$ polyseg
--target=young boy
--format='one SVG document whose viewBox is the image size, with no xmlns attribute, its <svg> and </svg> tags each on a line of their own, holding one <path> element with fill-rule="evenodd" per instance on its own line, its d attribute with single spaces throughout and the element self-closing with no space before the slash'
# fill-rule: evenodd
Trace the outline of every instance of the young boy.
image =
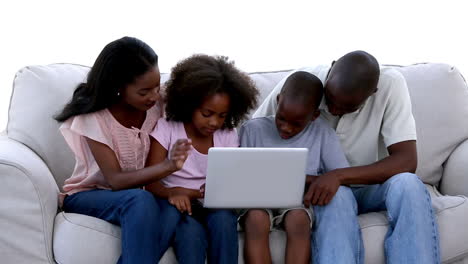
<svg viewBox="0 0 468 264">
<path fill-rule="evenodd" d="M 307 147 L 309 150 L 306 169 L 307 178 L 306 185 L 310 184 L 315 176 L 339 168 L 347 167 L 348 163 L 341 148 L 339 141 L 334 131 L 325 121 L 320 118 L 319 106 L 321 102 L 323 93 L 323 85 L 317 77 L 309 73 L 300 71 L 291 75 L 286 81 L 280 93 L 277 98 L 278 106 L 275 116 L 256 118 L 248 121 L 240 129 L 240 141 L 241 147 Z M 286 263 L 310 263 L 310 229 L 312 225 L 312 211 L 302 206 L 298 208 L 291 208 L 278 210 L 260 209 L 247 210 L 240 218 L 240 222 L 245 232 L 244 256 L 247 263 L 271 263 L 271 257 L 269 249 L 269 233 L 272 226 L 283 227 L 287 233 Z"/>
</svg>

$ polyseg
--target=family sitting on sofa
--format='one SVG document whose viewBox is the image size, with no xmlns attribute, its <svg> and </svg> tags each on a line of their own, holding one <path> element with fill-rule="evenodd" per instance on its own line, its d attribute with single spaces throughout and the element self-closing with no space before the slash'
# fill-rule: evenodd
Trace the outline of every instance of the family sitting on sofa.
<svg viewBox="0 0 468 264">
<path fill-rule="evenodd" d="M 76 157 L 74 173 L 64 184 L 60 201 L 63 211 L 93 216 L 120 226 L 122 230 L 122 253 L 118 263 L 156 263 L 169 247 L 173 247 L 179 263 L 232 263 L 238 263 L 238 222 L 245 233 L 244 256 L 246 263 L 270 263 L 269 234 L 271 228 L 283 228 L 287 235 L 285 263 L 364 263 L 364 248 L 357 216 L 362 213 L 386 210 L 390 226 L 385 241 L 386 263 L 440 263 L 438 232 L 430 196 L 421 180 L 414 174 L 417 166 L 416 131 L 409 94 L 404 77 L 394 69 L 382 69 L 372 55 L 362 51 L 350 52 L 328 66 L 298 69 L 279 83 L 255 112 L 252 119 L 241 124 L 256 107 L 258 92 L 253 81 L 224 56 L 195 55 L 181 61 L 173 68 L 162 97 L 157 55 L 147 44 L 135 38 L 125 37 L 108 44 L 101 52 L 84 82 L 77 87 L 71 100 L 55 118 L 62 123 L 60 130 Z M 309 149 L 306 172 L 306 189 L 303 206 L 296 208 L 243 210 L 239 215 L 234 209 L 204 209 L 199 200 L 204 194 L 208 149 L 212 147 L 305 147 Z M 235 129 L 240 126 L 239 137 Z"/>
</svg>

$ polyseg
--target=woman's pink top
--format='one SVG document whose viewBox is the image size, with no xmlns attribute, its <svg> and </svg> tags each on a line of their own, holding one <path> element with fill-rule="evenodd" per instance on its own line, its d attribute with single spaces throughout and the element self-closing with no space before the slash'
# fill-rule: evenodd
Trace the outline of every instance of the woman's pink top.
<svg viewBox="0 0 468 264">
<path fill-rule="evenodd" d="M 104 177 L 88 145 L 86 138 L 88 138 L 106 145 L 113 150 L 120 164 L 121 169 L 124 171 L 136 170 L 144 168 L 146 160 L 150 147 L 150 141 L 149 134 L 154 128 L 162 113 L 160 104 L 157 104 L 147 111 L 146 118 L 141 128 L 128 128 L 119 123 L 113 116 L 108 109 L 101 110 L 93 113 L 85 114 L 72 117 L 67 120 L 61 125 L 60 130 L 69 146 L 75 155 L 76 161 L 74 171 L 70 178 L 64 182 L 63 191 L 61 195 L 61 202 L 64 196 L 82 191 L 94 189 L 110 189 L 110 186 Z"/>
</svg>

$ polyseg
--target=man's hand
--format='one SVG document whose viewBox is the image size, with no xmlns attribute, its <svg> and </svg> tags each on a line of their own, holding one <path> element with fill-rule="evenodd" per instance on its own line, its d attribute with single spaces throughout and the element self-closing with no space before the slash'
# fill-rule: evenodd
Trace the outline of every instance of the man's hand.
<svg viewBox="0 0 468 264">
<path fill-rule="evenodd" d="M 310 181 L 310 185 L 307 192 L 304 197 L 304 204 L 306 207 L 310 207 L 310 205 L 322 205 L 320 206 L 326 205 L 330 202 L 336 193 L 341 184 L 339 180 L 338 176 L 335 170 L 319 176 L 311 177 Z"/>
<path fill-rule="evenodd" d="M 191 146 L 191 140 L 189 139 L 178 139 L 169 153 L 168 158 L 171 163 L 173 167 L 174 171 L 180 170 L 183 166 L 189 154 L 189 153 Z"/>
</svg>

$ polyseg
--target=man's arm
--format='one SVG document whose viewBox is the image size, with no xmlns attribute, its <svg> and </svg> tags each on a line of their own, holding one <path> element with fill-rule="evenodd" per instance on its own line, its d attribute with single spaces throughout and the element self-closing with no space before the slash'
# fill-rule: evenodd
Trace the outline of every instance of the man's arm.
<svg viewBox="0 0 468 264">
<path fill-rule="evenodd" d="M 340 185 L 359 184 L 377 184 L 382 183 L 394 175 L 405 172 L 416 172 L 417 160 L 416 141 L 413 140 L 396 143 L 388 147 L 389 156 L 370 165 L 336 169 L 317 177 L 312 182 L 304 198 L 304 206 L 317 205 L 325 205 L 329 203 L 336 193 Z"/>
<path fill-rule="evenodd" d="M 381 184 L 394 175 L 405 172 L 415 173 L 417 166 L 417 154 L 416 143 L 415 139 L 410 141 L 405 141 L 394 144 L 388 147 L 389 156 L 381 160 L 369 165 L 340 169 L 330 172 L 330 173 L 335 175 L 343 185 L 354 184 Z"/>
</svg>

